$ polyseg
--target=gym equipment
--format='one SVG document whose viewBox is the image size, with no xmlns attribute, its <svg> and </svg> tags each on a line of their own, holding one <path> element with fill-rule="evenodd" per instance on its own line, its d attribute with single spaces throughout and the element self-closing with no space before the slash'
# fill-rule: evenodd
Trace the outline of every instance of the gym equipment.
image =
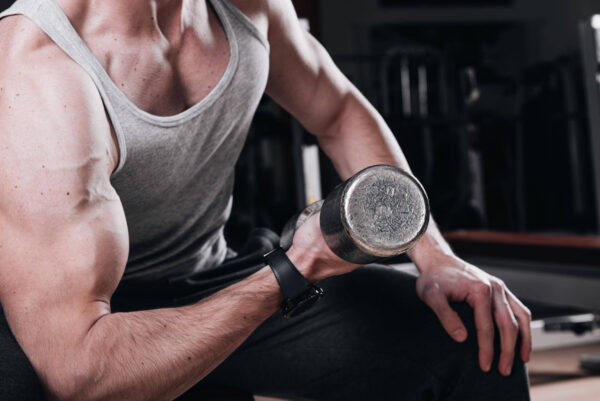
<svg viewBox="0 0 600 401">
<path fill-rule="evenodd" d="M 337 256 L 351 263 L 364 264 L 401 254 L 409 250 L 426 231 L 430 215 L 428 198 L 422 186 L 416 178 L 400 168 L 389 165 L 375 165 L 362 170 L 335 188 L 325 199 L 312 204 L 288 221 L 283 230 L 280 244 L 283 249 L 289 249 L 295 232 L 308 218 L 320 211 L 320 224 L 323 235 L 328 245 Z"/>
<path fill-rule="evenodd" d="M 564 316 L 548 318 L 543 320 L 544 325 L 543 327 L 545 332 L 559 332 L 570 331 L 579 336 L 592 332 L 598 328 L 600 328 L 600 315 L 592 313 L 586 314 L 568 316 Z M 594 374 L 600 374 L 600 354 L 585 354 L 580 357 L 580 368 Z"/>
</svg>

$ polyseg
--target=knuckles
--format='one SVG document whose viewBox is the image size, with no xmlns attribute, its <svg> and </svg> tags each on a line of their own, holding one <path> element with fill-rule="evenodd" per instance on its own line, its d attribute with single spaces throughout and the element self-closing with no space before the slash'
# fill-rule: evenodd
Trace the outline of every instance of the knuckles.
<svg viewBox="0 0 600 401">
<path fill-rule="evenodd" d="M 491 283 L 493 283 L 491 285 L 493 286 L 494 290 L 499 291 L 505 291 L 507 287 L 503 280 L 496 278 L 494 278 Z"/>
<path fill-rule="evenodd" d="M 488 299 L 491 298 L 492 290 L 492 286 L 489 284 L 482 281 L 477 281 L 479 282 L 475 282 L 472 286 L 473 291 L 477 296 Z"/>
</svg>

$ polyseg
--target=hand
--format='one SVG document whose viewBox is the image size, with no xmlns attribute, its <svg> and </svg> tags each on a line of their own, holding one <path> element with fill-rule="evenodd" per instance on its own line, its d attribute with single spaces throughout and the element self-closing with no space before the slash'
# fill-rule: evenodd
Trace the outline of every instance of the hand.
<svg viewBox="0 0 600 401">
<path fill-rule="evenodd" d="M 479 348 L 479 362 L 482 370 L 489 372 L 493 359 L 494 319 L 499 329 L 501 349 L 499 364 L 499 372 L 506 376 L 510 374 L 513 363 L 517 338 L 520 331 L 522 341 L 520 356 L 525 363 L 529 361 L 532 347 L 531 326 L 531 315 L 529 310 L 510 292 L 502 281 L 453 255 L 447 254 L 438 254 L 424 266 L 419 266 L 421 274 L 417 281 L 417 294 L 434 311 L 444 328 L 455 341 L 462 342 L 467 339 L 467 330 L 458 315 L 450 306 L 449 302 L 466 302 L 473 308 Z"/>
<path fill-rule="evenodd" d="M 328 277 L 339 275 L 350 272 L 360 266 L 360 265 L 350 263 L 340 258 L 329 248 L 321 232 L 319 220 L 320 212 L 318 212 L 303 223 L 296 231 L 294 235 L 292 247 L 287 251 L 287 255 L 302 274 L 306 277 L 308 281 L 315 282 L 322 280 Z"/>
</svg>

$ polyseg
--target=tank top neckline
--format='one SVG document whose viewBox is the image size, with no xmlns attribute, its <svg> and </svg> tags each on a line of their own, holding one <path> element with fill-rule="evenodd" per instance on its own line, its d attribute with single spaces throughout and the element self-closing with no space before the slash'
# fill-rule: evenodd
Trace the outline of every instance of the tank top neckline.
<svg viewBox="0 0 600 401">
<path fill-rule="evenodd" d="M 130 99 L 122 91 L 112 79 L 99 61 L 75 29 L 66 15 L 56 0 L 48 0 L 55 4 L 63 15 L 68 27 L 76 35 L 76 40 L 85 51 L 94 68 L 99 74 L 101 79 L 108 87 L 106 89 L 115 94 L 127 108 L 137 116 L 149 123 L 167 127 L 182 123 L 194 117 L 203 110 L 215 101 L 230 83 L 234 75 L 238 65 L 239 55 L 239 47 L 235 31 L 232 26 L 227 14 L 219 0 L 209 0 L 225 33 L 229 47 L 229 58 L 227 66 L 223 74 L 212 90 L 198 102 L 187 108 L 181 112 L 173 115 L 162 116 L 153 114 L 144 110 L 139 107 Z"/>
</svg>

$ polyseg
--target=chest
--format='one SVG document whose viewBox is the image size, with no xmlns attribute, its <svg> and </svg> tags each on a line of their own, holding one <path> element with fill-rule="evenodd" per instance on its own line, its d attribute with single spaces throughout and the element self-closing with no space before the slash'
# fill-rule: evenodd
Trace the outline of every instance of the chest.
<svg viewBox="0 0 600 401">
<path fill-rule="evenodd" d="M 139 108 L 151 114 L 162 116 L 176 115 L 200 102 L 210 94 L 223 78 L 233 58 L 232 31 L 224 17 L 208 5 L 205 15 L 189 21 L 176 32 L 169 37 L 163 33 L 138 37 L 121 36 L 107 33 L 90 42 L 92 51 L 104 67 L 111 79 L 124 94 Z M 265 15 L 258 10 L 252 8 L 251 4 L 242 0 L 238 3 L 233 1 L 262 34 L 266 36 L 267 24 Z"/>
</svg>

